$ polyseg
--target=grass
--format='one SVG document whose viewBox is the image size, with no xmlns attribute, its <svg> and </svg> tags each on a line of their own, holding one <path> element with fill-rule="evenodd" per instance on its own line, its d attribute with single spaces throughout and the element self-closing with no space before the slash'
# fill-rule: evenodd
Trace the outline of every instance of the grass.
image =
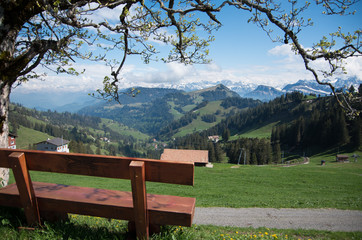
<svg viewBox="0 0 362 240">
<path fill-rule="evenodd" d="M 120 134 L 125 135 L 131 136 L 139 140 L 146 140 L 150 137 L 149 136 L 140 132 L 139 131 L 128 127 L 115 121 L 108 119 L 101 118 L 102 122 L 99 124 L 102 125 L 104 124 L 112 130 Z"/>
<path fill-rule="evenodd" d="M 183 107 L 182 108 L 183 111 L 186 112 L 190 111 L 198 105 L 196 104 L 190 104 L 192 105 L 187 105 Z"/>
<path fill-rule="evenodd" d="M 328 208 L 362 210 L 362 165 L 362 161 L 346 163 L 335 163 L 334 154 L 312 157 L 309 164 L 286 167 L 281 165 L 257 166 L 242 166 L 233 169 L 230 164 L 215 164 L 213 169 L 199 167 L 195 167 L 195 186 L 187 186 L 147 182 L 147 189 L 148 193 L 197 197 L 196 203 L 198 207 L 230 207 L 234 208 L 247 207 L 296 208 Z M 130 181 L 122 180 L 50 173 L 42 172 L 32 172 L 31 176 L 34 181 L 52 182 L 62 184 L 103 188 L 130 191 Z M 326 160 L 326 166 L 320 166 L 321 159 Z M 15 181 L 11 176 L 11 182 Z M 362 156 L 361 152 L 357 153 Z"/>
<path fill-rule="evenodd" d="M 69 219 L 65 222 L 45 223 L 44 226 L 29 230 L 22 227 L 26 225 L 24 215 L 21 210 L 9 208 L 0 208 L 0 236 L 4 239 L 90 239 L 126 239 L 130 236 L 127 231 L 127 222 L 118 220 L 76 215 L 69 215 Z M 260 228 L 255 229 L 251 228 L 221 227 L 206 225 L 194 225 L 189 228 L 177 226 L 168 226 L 162 227 L 161 232 L 151 236 L 150 240 L 170 240 L 197 239 L 226 240 L 257 239 L 264 240 L 289 239 L 362 239 L 362 232 L 336 232 L 309 230 L 295 230 Z"/>
<path fill-rule="evenodd" d="M 184 127 L 180 128 L 178 133 L 177 133 L 172 137 L 179 137 L 199 131 L 201 131 L 209 128 L 217 124 L 218 122 L 218 121 L 211 123 L 209 123 L 202 121 L 200 115 L 199 117 L 191 122 L 191 123 Z"/>
<path fill-rule="evenodd" d="M 274 123 L 270 123 L 264 126 L 259 126 L 255 128 L 247 130 L 247 131 L 241 134 L 236 135 L 231 137 L 230 140 L 235 140 L 239 138 L 269 138 L 271 137 L 272 129 L 274 126 L 278 124 L 278 122 L 272 122 Z"/>
<path fill-rule="evenodd" d="M 180 128 L 179 131 L 172 137 L 179 137 L 199 131 L 202 131 L 210 128 L 221 122 L 231 110 L 235 109 L 233 108 L 229 108 L 225 110 L 224 108 L 219 105 L 223 102 L 221 101 L 213 101 L 211 102 L 210 102 L 205 106 L 195 111 L 200 114 L 200 115 L 189 124 L 185 126 Z M 202 116 L 209 114 L 215 114 L 216 118 L 216 122 L 209 123 L 202 121 Z M 220 114 L 216 115 L 216 113 L 219 109 L 220 113 Z"/>
<path fill-rule="evenodd" d="M 20 149 L 27 149 L 29 145 L 30 144 L 39 143 L 39 142 L 47 140 L 49 138 L 53 138 L 53 137 L 45 133 L 40 132 L 32 129 L 21 126 L 20 127 L 18 130 L 18 133 L 21 133 L 21 137 L 18 137 L 16 140 L 17 148 Z"/>
<path fill-rule="evenodd" d="M 300 165 L 288 167 L 281 165 L 257 166 L 242 166 L 233 169 L 231 164 L 215 164 L 213 169 L 199 167 L 195 168 L 195 187 L 147 182 L 147 192 L 152 193 L 197 197 L 197 207 L 235 207 L 308 208 L 331 208 L 357 210 L 362 210 L 362 161 L 346 163 L 335 163 L 335 153 L 326 153 L 311 157 L 309 165 Z M 25 230 L 18 230 L 18 226 L 26 226 L 23 214 L 18 209 L 16 214 L 7 214 L 8 209 L 0 208 L 0 236 L 5 236 L 5 239 L 127 239 L 126 222 L 122 221 L 83 216 L 71 215 L 70 220 L 63 223 L 48 224 L 33 231 Z M 165 227 L 159 235 L 154 235 L 151 239 L 243 239 L 362 239 L 362 232 L 336 232 L 305 230 L 258 229 L 209 226 L 194 226 L 190 228 L 170 227 Z M 83 186 L 131 191 L 130 182 L 125 180 L 119 180 L 81 176 L 38 172 L 31 172 L 32 180 L 37 181 L 44 181 Z M 321 160 L 327 161 L 325 166 L 320 165 Z M 361 156 L 362 152 L 355 152 Z M 10 182 L 14 182 L 13 175 Z"/>
</svg>

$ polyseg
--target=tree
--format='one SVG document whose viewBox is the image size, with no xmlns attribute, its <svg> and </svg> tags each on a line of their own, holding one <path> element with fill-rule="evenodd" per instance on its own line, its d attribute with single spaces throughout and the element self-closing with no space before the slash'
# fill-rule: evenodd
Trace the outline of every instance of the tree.
<svg viewBox="0 0 362 240">
<path fill-rule="evenodd" d="M 285 0 L 242 0 L 220 1 L 216 4 L 210 0 L 168 0 L 71 0 L 2 0 L 0 4 L 0 146 L 7 147 L 6 139 L 9 131 L 8 120 L 9 95 L 12 87 L 34 78 L 42 78 L 39 67 L 50 69 L 58 73 L 79 74 L 77 70 L 71 67 L 71 62 L 81 59 L 103 61 L 110 66 L 110 76 L 105 76 L 103 89 L 98 89 L 99 97 L 118 100 L 119 94 L 117 83 L 121 80 L 121 71 L 128 55 L 140 55 L 146 63 L 157 58 L 166 62 L 179 61 L 187 64 L 208 62 L 207 56 L 209 43 L 214 40 L 212 31 L 220 27 L 221 23 L 217 18 L 217 14 L 227 7 L 234 7 L 242 13 L 250 16 L 249 21 L 262 28 L 273 40 L 292 45 L 296 53 L 302 57 L 306 70 L 311 71 L 318 84 L 329 85 L 342 107 L 352 115 L 358 113 L 359 109 L 355 109 L 353 104 L 349 104 L 354 98 L 335 91 L 333 85 L 328 82 L 323 82 L 317 69 L 314 69 L 311 63 L 317 60 L 324 60 L 330 65 L 330 71 L 321 72 L 325 76 L 329 76 L 343 69 L 343 60 L 361 55 L 359 37 L 362 31 L 358 30 L 353 33 L 344 33 L 339 29 L 328 38 L 324 38 L 309 49 L 304 47 L 297 37 L 303 28 L 312 25 L 312 19 L 305 20 L 304 12 L 313 4 L 309 1 Z M 327 15 L 343 15 L 353 13 L 352 7 L 359 0 L 315 0 L 313 5 L 320 8 Z M 99 20 L 92 18 L 92 15 L 103 9 L 112 11 L 109 15 L 119 15 L 119 21 L 103 19 Z M 159 56 L 159 51 L 150 43 L 155 41 L 163 42 L 171 46 L 170 52 L 165 56 Z M 112 50 L 122 51 L 122 57 L 115 62 L 107 58 L 107 53 Z M 86 45 L 102 48 L 105 53 L 95 56 Z M 272 33 L 280 31 L 280 36 L 273 36 Z M 135 95 L 138 90 L 133 90 L 129 94 Z"/>
<path fill-rule="evenodd" d="M 223 132 L 222 134 L 222 138 L 224 142 L 227 142 L 229 140 L 230 136 L 230 130 L 226 127 Z"/>
<path fill-rule="evenodd" d="M 273 149 L 273 162 L 276 163 L 280 163 L 281 161 L 281 150 L 279 142 L 275 143 L 274 142 Z"/>
</svg>

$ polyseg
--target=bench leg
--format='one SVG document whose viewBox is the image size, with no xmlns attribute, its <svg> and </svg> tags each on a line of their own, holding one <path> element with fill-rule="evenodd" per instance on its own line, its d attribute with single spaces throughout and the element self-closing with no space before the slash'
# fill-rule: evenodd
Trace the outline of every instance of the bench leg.
<svg viewBox="0 0 362 240">
<path fill-rule="evenodd" d="M 146 188 L 145 183 L 145 163 L 141 161 L 132 161 L 129 166 L 130 166 L 130 176 L 132 188 L 132 192 L 134 211 L 135 222 L 136 232 L 138 239 L 148 239 L 149 235 L 149 222 L 147 210 Z"/>
<path fill-rule="evenodd" d="M 9 155 L 9 164 L 13 170 L 13 171 L 20 197 L 20 200 L 24 209 L 27 221 L 29 225 L 41 224 L 38 205 L 37 202 L 29 172 L 26 163 L 25 154 L 20 152 L 14 152 Z"/>
</svg>

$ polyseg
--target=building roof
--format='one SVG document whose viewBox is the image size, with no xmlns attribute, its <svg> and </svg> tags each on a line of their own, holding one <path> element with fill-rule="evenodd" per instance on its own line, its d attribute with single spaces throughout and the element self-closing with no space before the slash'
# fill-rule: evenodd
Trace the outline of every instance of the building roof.
<svg viewBox="0 0 362 240">
<path fill-rule="evenodd" d="M 194 150 L 174 149 L 164 149 L 164 151 L 162 155 L 161 156 L 161 160 L 166 160 L 184 162 L 200 163 L 204 163 L 207 164 L 208 162 L 208 151 L 206 150 Z"/>
<path fill-rule="evenodd" d="M 69 143 L 69 141 L 61 138 L 52 138 L 54 139 L 49 139 L 45 141 L 39 142 L 38 144 L 47 142 L 47 143 L 57 146 L 61 146 Z"/>
<path fill-rule="evenodd" d="M 15 138 L 19 136 L 15 135 L 17 134 L 9 133 L 8 136 L 11 137 Z"/>
</svg>

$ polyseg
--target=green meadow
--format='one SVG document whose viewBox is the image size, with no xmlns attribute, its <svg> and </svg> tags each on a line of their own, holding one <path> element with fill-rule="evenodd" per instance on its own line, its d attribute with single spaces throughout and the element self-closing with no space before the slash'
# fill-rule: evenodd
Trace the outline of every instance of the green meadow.
<svg viewBox="0 0 362 240">
<path fill-rule="evenodd" d="M 339 209 L 362 210 L 362 158 L 354 162 L 354 158 L 348 163 L 336 163 L 334 154 L 325 154 L 311 157 L 309 164 L 296 165 L 240 166 L 228 164 L 214 164 L 214 168 L 195 167 L 195 186 L 186 186 L 147 182 L 147 192 L 152 193 L 196 197 L 197 207 L 230 207 L 234 208 L 247 207 L 296 208 L 334 208 Z M 42 228 L 34 230 L 16 230 L 19 226 L 25 224 L 22 213 L 10 214 L 6 215 L 6 211 L 20 211 L 16 210 L 2 209 L 0 224 L 0 235 L 7 236 L 5 239 L 123 239 L 127 237 L 126 223 L 122 221 L 111 220 L 84 216 L 70 215 L 70 220 L 63 223 L 49 224 Z M 287 239 L 362 239 L 362 233 L 344 233 L 320 231 L 234 228 L 210 226 L 194 226 L 190 228 L 177 227 L 165 227 L 161 233 L 152 237 L 152 239 Z M 58 183 L 130 191 L 130 181 L 60 174 L 37 172 L 31 172 L 33 181 L 44 181 Z M 326 166 L 321 166 L 321 160 L 326 161 Z M 355 152 L 361 156 L 362 152 Z M 10 182 L 14 182 L 13 176 Z"/>
<path fill-rule="evenodd" d="M 196 197 L 197 207 L 230 207 L 234 208 L 247 207 L 297 208 L 334 208 L 341 209 L 362 210 L 362 159 L 356 162 L 352 160 L 348 163 L 336 163 L 334 154 L 312 157 L 309 164 L 295 165 L 268 165 L 260 166 L 221 164 L 215 163 L 213 168 L 195 167 L 195 186 L 187 186 L 147 182 L 147 191 L 151 193 Z M 71 185 L 85 186 L 130 191 L 130 180 L 122 180 L 40 172 L 31 172 L 32 181 L 40 181 Z M 321 166 L 321 160 L 325 160 L 327 165 Z M 13 177 L 10 182 L 14 182 Z M 361 152 L 357 153 L 362 156 Z"/>
</svg>

